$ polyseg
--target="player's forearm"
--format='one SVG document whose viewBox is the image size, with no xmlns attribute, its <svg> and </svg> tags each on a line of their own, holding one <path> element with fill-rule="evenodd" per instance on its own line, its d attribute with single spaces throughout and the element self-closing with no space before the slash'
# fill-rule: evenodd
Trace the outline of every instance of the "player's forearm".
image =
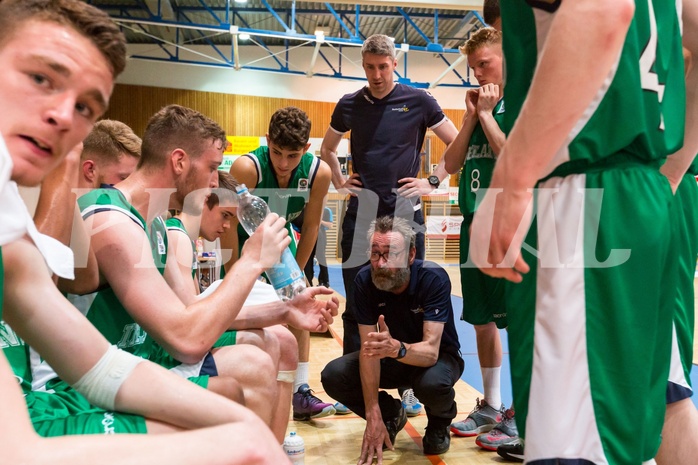
<svg viewBox="0 0 698 465">
<path fill-rule="evenodd" d="M 318 234 L 318 224 L 311 224 L 307 225 L 304 223 L 301 233 L 301 236 L 297 246 L 296 260 L 302 271 L 306 265 L 316 243 Z"/>
<path fill-rule="evenodd" d="M 243 256 L 225 277 L 215 291 L 204 297 L 195 300 L 183 310 L 181 317 L 174 321 L 165 328 L 157 322 L 152 322 L 152 328 L 146 328 L 149 334 L 162 345 L 165 350 L 177 360 L 184 363 L 196 363 L 208 352 L 219 337 L 232 326 L 243 307 L 246 297 L 250 292 L 258 275 L 262 272 L 255 270 L 256 266 Z"/>
<path fill-rule="evenodd" d="M 476 117 L 469 117 L 466 115 L 461 129 L 455 139 L 447 148 L 443 157 L 445 170 L 451 174 L 457 173 L 463 166 L 465 162 L 468 144 L 469 141 L 477 122 Z"/>
<path fill-rule="evenodd" d="M 5 276 L 3 318 L 12 327 L 27 344 L 35 348 L 66 382 L 75 382 L 96 364 L 109 345 L 106 340 L 85 317 L 62 296 L 52 281 L 39 252 L 28 240 L 24 239 L 3 246 L 3 261 L 5 268 Z M 80 333 L 79 339 L 73 336 Z"/>
<path fill-rule="evenodd" d="M 479 120 L 489 144 L 496 156 L 498 156 L 506 140 L 506 136 L 499 126 L 491 112 L 480 114 Z"/>
<path fill-rule="evenodd" d="M 223 397 L 203 389 L 157 365 L 150 363 L 140 363 L 131 373 L 118 392 L 116 399 L 116 405 L 119 410 L 138 414 L 184 428 L 190 429 L 248 420 L 255 416 L 250 410 Z M 147 393 L 158 393 L 152 395 Z"/>
<path fill-rule="evenodd" d="M 532 187 L 537 181 L 548 173 L 551 160 L 565 141 L 609 74 L 620 53 L 634 10 L 634 3 L 629 0 L 609 2 L 602 0 L 592 0 L 588 2 L 563 2 L 555 16 L 525 103 L 504 148 L 495 170 L 506 176 L 505 186 L 521 190 Z M 584 69 L 585 73 L 579 73 L 579 69 Z M 583 42 L 585 47 L 578 46 Z"/>
<path fill-rule="evenodd" d="M 675 192 L 683 177 L 698 151 L 698 72 L 688 65 L 686 80 L 686 114 L 684 144 L 680 150 L 668 158 L 665 164 L 661 167 L 661 171 L 669 180 L 673 190 Z M 684 30 L 683 43 L 692 58 L 698 56 L 698 2 L 692 0 L 684 4 L 683 12 Z"/>
<path fill-rule="evenodd" d="M 263 304 L 243 306 L 235 320 L 231 324 L 229 329 L 239 330 L 260 328 L 287 323 L 288 307 L 284 302 L 279 300 Z"/>
</svg>

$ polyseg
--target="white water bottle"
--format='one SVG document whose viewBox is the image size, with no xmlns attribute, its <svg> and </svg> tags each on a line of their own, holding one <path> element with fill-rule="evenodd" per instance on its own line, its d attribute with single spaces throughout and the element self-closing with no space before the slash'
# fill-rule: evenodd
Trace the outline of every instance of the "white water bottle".
<svg viewBox="0 0 698 465">
<path fill-rule="evenodd" d="M 283 301 L 290 300 L 305 289 L 305 278 L 288 246 L 281 255 L 280 261 L 266 272 L 266 274 L 277 294 Z M 239 205 L 237 213 L 239 221 L 247 233 L 251 236 L 257 228 L 264 220 L 269 213 L 268 205 L 264 200 L 251 194 L 245 185 L 241 184 L 237 191 Z"/>
<path fill-rule="evenodd" d="M 285 452 L 291 460 L 292 464 L 297 465 L 304 465 L 305 446 L 303 439 L 294 432 L 290 432 L 290 433 L 285 439 L 283 444 L 283 448 Z"/>
</svg>

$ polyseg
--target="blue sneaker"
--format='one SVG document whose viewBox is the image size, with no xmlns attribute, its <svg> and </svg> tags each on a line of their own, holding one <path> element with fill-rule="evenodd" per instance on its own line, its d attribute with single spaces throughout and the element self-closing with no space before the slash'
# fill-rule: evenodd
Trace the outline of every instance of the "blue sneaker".
<svg viewBox="0 0 698 465">
<path fill-rule="evenodd" d="M 349 409 L 343 404 L 339 402 L 334 403 L 335 414 L 338 415 L 344 415 L 352 413 L 353 412 Z"/>
<path fill-rule="evenodd" d="M 423 409 L 423 406 L 415 396 L 413 389 L 406 389 L 402 395 L 402 404 L 408 417 L 414 417 L 420 415 Z"/>
</svg>

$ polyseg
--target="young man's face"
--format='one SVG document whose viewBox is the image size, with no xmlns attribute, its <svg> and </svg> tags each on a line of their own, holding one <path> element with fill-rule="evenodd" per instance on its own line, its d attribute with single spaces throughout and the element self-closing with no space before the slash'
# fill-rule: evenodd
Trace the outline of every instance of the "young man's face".
<svg viewBox="0 0 698 465">
<path fill-rule="evenodd" d="M 474 75 L 481 87 L 487 84 L 495 84 L 501 86 L 503 82 L 502 61 L 502 50 L 500 45 L 496 45 L 490 46 L 486 45 L 479 48 L 467 57 L 468 64 L 473 70 Z"/>
<path fill-rule="evenodd" d="M 11 178 L 20 184 L 30 186 L 39 184 L 45 175 L 52 170 L 71 149 L 85 138 L 98 118 L 105 112 L 113 87 L 113 76 L 107 60 L 89 40 L 71 28 L 51 22 L 31 20 L 21 25 L 0 47 L 0 69 L 3 73 L 0 88 L 0 130 L 5 140 L 14 165 Z"/>
<path fill-rule="evenodd" d="M 368 81 L 369 89 L 372 95 L 382 97 L 392 90 L 394 81 L 394 72 L 397 65 L 397 60 L 388 56 L 370 54 L 365 52 L 362 59 L 362 64 Z"/>
<path fill-rule="evenodd" d="M 210 209 L 205 205 L 202 212 L 200 228 L 200 235 L 209 242 L 211 242 L 220 237 L 224 232 L 230 228 L 232 219 L 236 216 L 237 207 L 223 207 L 217 205 Z"/>
<path fill-rule="evenodd" d="M 121 154 L 117 161 L 100 166 L 96 166 L 97 174 L 95 183 L 97 184 L 93 187 L 97 188 L 102 184 L 113 185 L 119 183 L 127 178 L 131 173 L 135 171 L 139 158 L 126 154 Z"/>
<path fill-rule="evenodd" d="M 303 147 L 297 150 L 293 150 L 282 147 L 272 142 L 267 134 L 267 142 L 269 149 L 270 159 L 275 172 L 279 177 L 284 178 L 290 176 L 293 171 L 297 168 L 301 161 L 302 156 L 305 154 L 310 146 L 309 142 Z"/>
<path fill-rule="evenodd" d="M 220 141 L 208 141 L 207 146 L 203 153 L 198 157 L 194 158 L 188 156 L 188 168 L 176 182 L 177 191 L 176 193 L 181 205 L 175 206 L 190 214 L 196 214 L 200 213 L 205 198 L 210 193 L 210 189 L 218 186 L 218 177 L 217 170 L 222 161 L 223 148 Z"/>
</svg>

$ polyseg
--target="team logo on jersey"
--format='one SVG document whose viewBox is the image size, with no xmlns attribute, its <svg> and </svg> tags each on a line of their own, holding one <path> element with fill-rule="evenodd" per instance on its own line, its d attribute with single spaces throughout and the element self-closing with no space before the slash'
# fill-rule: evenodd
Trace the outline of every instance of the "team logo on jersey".
<svg viewBox="0 0 698 465">
<path fill-rule="evenodd" d="M 411 312 L 415 314 L 424 313 L 424 310 L 421 306 L 414 309 L 410 309 Z M 438 309 L 437 312 L 438 314 Z"/>
<path fill-rule="evenodd" d="M 7 325 L 4 321 L 0 321 L 0 348 L 3 349 L 11 347 L 16 347 L 23 346 L 24 343 L 9 325 Z"/>
<path fill-rule="evenodd" d="M 304 192 L 308 191 L 309 185 L 309 180 L 306 178 L 300 178 L 298 184 L 297 191 L 300 192 Z"/>
<path fill-rule="evenodd" d="M 147 334 L 139 325 L 134 323 L 124 325 L 121 340 L 117 343 L 117 347 L 121 349 L 132 347 L 142 344 L 146 341 Z"/>
<path fill-rule="evenodd" d="M 160 231 L 156 231 L 157 245 L 158 249 L 158 253 L 161 255 L 165 255 L 166 253 L 166 249 L 163 237 Z"/>
<path fill-rule="evenodd" d="M 370 98 L 368 90 L 365 86 L 363 89 L 363 93 L 362 94 L 365 100 L 372 104 L 376 103 Z"/>
<path fill-rule="evenodd" d="M 405 113 L 409 111 L 409 109 L 404 103 L 402 107 L 394 108 L 390 109 L 393 111 L 396 111 L 401 113 Z"/>
</svg>

